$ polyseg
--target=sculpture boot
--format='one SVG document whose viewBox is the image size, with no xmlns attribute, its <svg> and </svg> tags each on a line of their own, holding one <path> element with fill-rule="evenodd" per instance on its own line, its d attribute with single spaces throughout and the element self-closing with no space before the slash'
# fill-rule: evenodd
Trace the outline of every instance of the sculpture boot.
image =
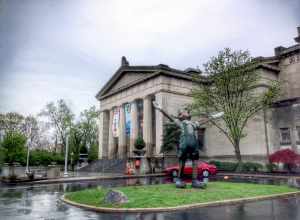
<svg viewBox="0 0 300 220">
<path fill-rule="evenodd" d="M 178 178 L 175 183 L 177 189 L 178 188 L 186 188 L 186 183 L 180 179 Z"/>
<path fill-rule="evenodd" d="M 205 189 L 207 185 L 205 182 L 200 182 L 199 180 L 195 179 L 192 180 L 192 185 L 190 185 L 194 188 L 198 188 Z"/>
</svg>

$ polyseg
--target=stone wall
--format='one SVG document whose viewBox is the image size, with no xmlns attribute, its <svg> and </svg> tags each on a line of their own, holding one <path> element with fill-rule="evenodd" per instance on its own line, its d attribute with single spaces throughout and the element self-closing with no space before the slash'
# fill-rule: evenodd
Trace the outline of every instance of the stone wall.
<svg viewBox="0 0 300 220">
<path fill-rule="evenodd" d="M 300 54 L 299 52 L 297 53 L 293 53 L 289 54 L 289 56 L 281 58 L 279 66 L 281 71 L 280 72 L 279 78 L 283 84 L 283 94 L 282 99 L 287 99 L 291 98 L 300 97 Z"/>
</svg>

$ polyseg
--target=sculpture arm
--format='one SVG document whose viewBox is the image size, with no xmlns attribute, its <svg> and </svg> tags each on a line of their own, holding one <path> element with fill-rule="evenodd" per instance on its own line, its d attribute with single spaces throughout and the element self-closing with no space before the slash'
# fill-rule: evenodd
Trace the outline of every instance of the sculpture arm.
<svg viewBox="0 0 300 220">
<path fill-rule="evenodd" d="M 154 108 L 158 110 L 166 117 L 172 122 L 175 122 L 174 118 L 161 108 L 161 106 L 159 106 L 159 104 L 154 101 L 153 100 L 153 104 Z"/>
</svg>

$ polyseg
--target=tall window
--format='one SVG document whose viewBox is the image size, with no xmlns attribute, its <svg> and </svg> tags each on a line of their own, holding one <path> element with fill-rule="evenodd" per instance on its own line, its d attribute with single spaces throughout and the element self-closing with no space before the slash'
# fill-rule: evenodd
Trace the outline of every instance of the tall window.
<svg viewBox="0 0 300 220">
<path fill-rule="evenodd" d="M 288 128 L 280 128 L 280 132 L 281 144 L 291 144 L 291 138 L 290 129 Z"/>
<path fill-rule="evenodd" d="M 297 140 L 297 144 L 300 144 L 300 126 L 296 126 Z"/>
<path fill-rule="evenodd" d="M 138 99 L 137 102 L 137 109 L 138 125 L 138 135 L 142 137 L 143 137 L 143 101 L 142 99 Z"/>
<path fill-rule="evenodd" d="M 204 150 L 205 146 L 204 147 L 205 142 L 205 138 L 204 140 L 205 134 L 205 128 L 201 128 L 199 129 L 198 130 L 198 138 L 201 151 L 202 150 Z"/>
</svg>

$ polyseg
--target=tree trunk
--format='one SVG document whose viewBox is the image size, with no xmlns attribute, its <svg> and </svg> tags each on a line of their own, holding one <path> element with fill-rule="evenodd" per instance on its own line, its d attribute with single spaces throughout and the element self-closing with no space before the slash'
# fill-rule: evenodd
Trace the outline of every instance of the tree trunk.
<svg viewBox="0 0 300 220">
<path fill-rule="evenodd" d="M 240 151 L 240 144 L 239 140 L 235 140 L 234 144 L 235 154 L 237 161 L 237 165 L 236 170 L 237 172 L 242 171 L 242 159 Z"/>
</svg>

